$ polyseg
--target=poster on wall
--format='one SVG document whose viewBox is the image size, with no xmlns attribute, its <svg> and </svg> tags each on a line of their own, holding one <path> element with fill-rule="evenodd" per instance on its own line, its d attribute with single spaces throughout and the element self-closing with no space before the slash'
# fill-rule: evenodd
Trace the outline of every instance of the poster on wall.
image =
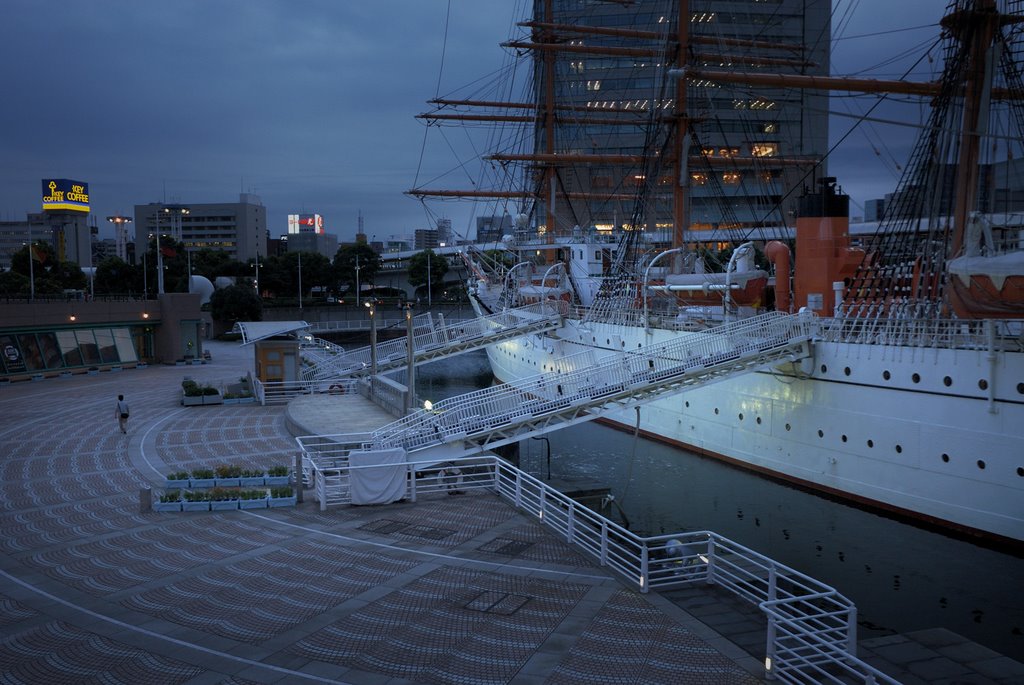
<svg viewBox="0 0 1024 685">
<path fill-rule="evenodd" d="M 14 336 L 10 335 L 0 336 L 0 359 L 2 359 L 4 369 L 8 373 L 26 372 L 26 367 L 20 349 Z"/>
</svg>

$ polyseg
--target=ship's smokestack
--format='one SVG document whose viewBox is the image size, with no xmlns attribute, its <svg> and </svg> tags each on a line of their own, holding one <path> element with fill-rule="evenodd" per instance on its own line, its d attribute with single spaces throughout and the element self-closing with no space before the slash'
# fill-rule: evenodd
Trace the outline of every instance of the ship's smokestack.
<svg viewBox="0 0 1024 685">
<path fill-rule="evenodd" d="M 849 210 L 849 197 L 841 192 L 834 177 L 821 178 L 819 189 L 800 198 L 796 228 L 796 257 L 794 287 L 796 308 L 806 307 L 821 316 L 833 316 L 834 310 L 833 283 L 850 278 L 865 255 L 861 249 L 850 247 L 848 214 Z"/>
</svg>

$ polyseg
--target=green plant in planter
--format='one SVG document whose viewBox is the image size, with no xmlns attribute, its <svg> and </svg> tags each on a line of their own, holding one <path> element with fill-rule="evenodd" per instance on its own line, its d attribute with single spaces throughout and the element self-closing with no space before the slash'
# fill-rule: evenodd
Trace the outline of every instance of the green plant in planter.
<svg viewBox="0 0 1024 685">
<path fill-rule="evenodd" d="M 239 477 L 248 478 L 255 478 L 264 476 L 264 471 L 261 469 L 242 469 L 239 474 Z"/>
<path fill-rule="evenodd" d="M 225 465 L 219 465 L 215 467 L 215 471 L 217 479 L 236 478 L 241 476 L 243 472 L 240 466 L 234 465 Z"/>
<path fill-rule="evenodd" d="M 187 471 L 177 471 L 179 472 L 174 472 L 167 475 L 167 480 L 188 480 L 190 476 Z"/>
<path fill-rule="evenodd" d="M 239 499 L 239 491 L 235 490 L 231 490 L 223 488 L 216 487 L 211 489 L 208 494 L 210 501 L 227 501 Z"/>
<path fill-rule="evenodd" d="M 272 467 L 267 470 L 267 475 L 276 477 L 287 476 L 289 472 L 288 466 L 278 465 Z"/>
<path fill-rule="evenodd" d="M 192 478 L 197 480 L 212 479 L 214 478 L 214 471 L 210 469 L 206 468 L 197 468 L 192 470 L 191 475 Z"/>
<path fill-rule="evenodd" d="M 210 386 L 206 386 L 201 389 L 202 390 L 201 394 L 205 396 L 211 396 L 219 394 L 219 391 L 215 388 Z"/>
<path fill-rule="evenodd" d="M 202 388 L 195 381 L 189 379 L 182 381 L 182 387 L 185 397 L 195 397 L 203 395 Z"/>
<path fill-rule="evenodd" d="M 294 496 L 294 492 L 292 487 L 288 486 L 286 487 L 279 487 L 271 488 L 270 492 L 272 498 L 288 498 Z"/>
<path fill-rule="evenodd" d="M 174 491 L 176 492 L 167 493 L 160 495 L 160 502 L 165 503 L 181 502 L 181 495 L 180 491 Z"/>
<path fill-rule="evenodd" d="M 184 491 L 183 496 L 185 502 L 202 502 L 209 501 L 210 497 L 208 492 L 204 491 Z"/>
<path fill-rule="evenodd" d="M 243 500 L 258 500 L 265 499 L 267 494 L 265 490 L 258 490 L 253 489 L 249 490 L 243 490 L 239 491 L 239 498 Z"/>
</svg>

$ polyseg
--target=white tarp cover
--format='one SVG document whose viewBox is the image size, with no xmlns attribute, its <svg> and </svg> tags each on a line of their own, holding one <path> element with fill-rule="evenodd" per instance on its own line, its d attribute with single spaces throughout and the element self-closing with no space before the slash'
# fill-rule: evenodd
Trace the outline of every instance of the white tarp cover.
<svg viewBox="0 0 1024 685">
<path fill-rule="evenodd" d="M 398 501 L 406 496 L 406 483 L 407 467 L 405 450 L 398 448 L 388 450 L 374 451 L 349 451 L 350 473 L 350 489 L 351 503 L 357 505 L 386 504 Z"/>
<path fill-rule="evenodd" d="M 727 281 L 727 275 L 723 273 L 709 273 L 695 274 L 667 274 L 664 280 L 667 285 L 701 285 L 705 284 L 714 285 L 724 285 Z M 749 280 L 769 277 L 766 271 L 760 270 L 751 270 L 753 271 L 732 272 L 728 280 L 730 284 L 735 284 L 741 288 L 746 287 Z"/>
<path fill-rule="evenodd" d="M 304 321 L 272 321 L 244 322 L 240 321 L 235 323 L 233 330 L 240 333 L 243 338 L 242 345 L 247 345 L 257 341 L 309 328 L 310 324 Z"/>
<path fill-rule="evenodd" d="M 1006 279 L 1015 276 L 1024 276 L 1024 250 L 995 256 L 987 256 L 961 257 L 950 260 L 948 264 L 949 272 L 955 275 L 965 284 L 969 284 L 971 278 L 975 276 L 988 276 L 997 290 L 1001 290 Z"/>
</svg>

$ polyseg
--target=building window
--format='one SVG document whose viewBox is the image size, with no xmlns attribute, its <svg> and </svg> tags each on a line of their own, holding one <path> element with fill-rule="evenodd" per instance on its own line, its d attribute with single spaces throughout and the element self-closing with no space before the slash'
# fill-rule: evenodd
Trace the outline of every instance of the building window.
<svg viewBox="0 0 1024 685">
<path fill-rule="evenodd" d="M 775 157 L 778 153 L 778 144 L 774 142 L 760 142 L 758 143 L 753 143 L 751 149 L 752 156 L 757 157 Z"/>
<path fill-rule="evenodd" d="M 740 183 L 741 178 L 741 174 L 738 172 L 725 172 L 722 176 L 722 180 L 725 185 L 736 185 Z"/>
</svg>

